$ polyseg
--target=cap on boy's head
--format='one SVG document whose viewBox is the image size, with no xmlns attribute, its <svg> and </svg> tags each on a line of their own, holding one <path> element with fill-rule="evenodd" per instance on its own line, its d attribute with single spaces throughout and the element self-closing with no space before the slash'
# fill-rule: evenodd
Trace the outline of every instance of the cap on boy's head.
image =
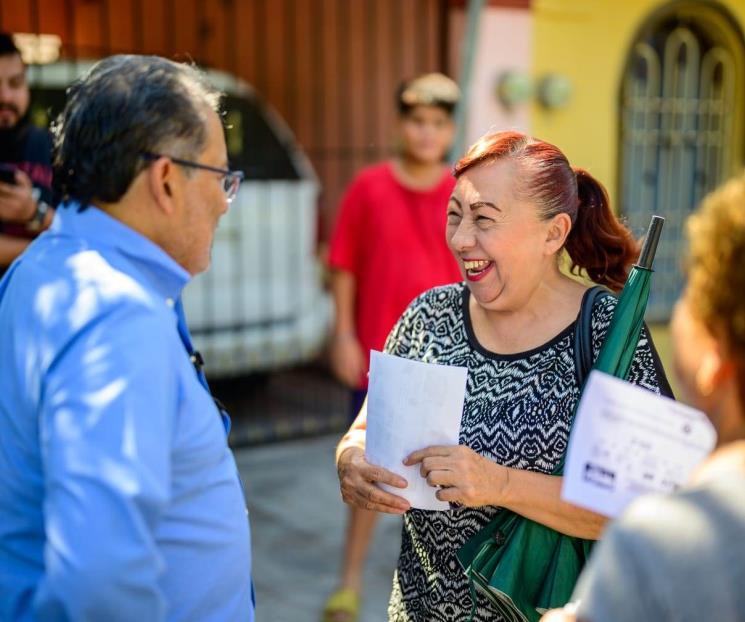
<svg viewBox="0 0 745 622">
<path fill-rule="evenodd" d="M 16 45 L 12 36 L 8 33 L 0 32 L 0 56 L 16 54 L 20 55 L 20 52 Z"/>
<path fill-rule="evenodd" d="M 460 96 L 460 90 L 455 82 L 441 73 L 430 73 L 418 77 L 402 84 L 397 95 L 397 103 L 400 114 L 405 115 L 417 106 L 435 106 L 444 109 L 448 114 L 452 114 Z"/>
</svg>

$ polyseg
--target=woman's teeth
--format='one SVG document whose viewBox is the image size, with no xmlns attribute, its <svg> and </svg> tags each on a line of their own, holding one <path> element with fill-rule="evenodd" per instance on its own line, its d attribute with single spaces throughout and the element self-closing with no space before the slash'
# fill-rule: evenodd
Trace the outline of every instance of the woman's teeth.
<svg viewBox="0 0 745 622">
<path fill-rule="evenodd" d="M 470 273 L 477 273 L 482 271 L 490 265 L 491 261 L 478 260 L 480 261 L 464 261 L 464 266 L 466 270 Z"/>
</svg>

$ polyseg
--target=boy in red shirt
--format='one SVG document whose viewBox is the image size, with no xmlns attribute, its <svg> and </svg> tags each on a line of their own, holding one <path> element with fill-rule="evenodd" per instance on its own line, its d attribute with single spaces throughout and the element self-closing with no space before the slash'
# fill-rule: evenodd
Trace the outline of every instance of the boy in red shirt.
<svg viewBox="0 0 745 622">
<path fill-rule="evenodd" d="M 352 389 L 350 419 L 355 418 L 366 396 L 370 349 L 382 350 L 388 334 L 409 303 L 429 288 L 461 280 L 460 272 L 445 240 L 446 207 L 455 182 L 444 160 L 454 138 L 453 111 L 459 97 L 458 85 L 444 75 L 435 73 L 422 76 L 404 84 L 398 94 L 399 125 L 398 132 L 400 150 L 396 158 L 363 169 L 349 186 L 341 202 L 329 254 L 336 316 L 331 348 L 332 369 L 339 380 Z M 327 600 L 323 622 L 352 622 L 357 619 L 363 566 L 376 518 L 376 513 L 352 508 L 349 516 L 340 588 Z"/>
</svg>

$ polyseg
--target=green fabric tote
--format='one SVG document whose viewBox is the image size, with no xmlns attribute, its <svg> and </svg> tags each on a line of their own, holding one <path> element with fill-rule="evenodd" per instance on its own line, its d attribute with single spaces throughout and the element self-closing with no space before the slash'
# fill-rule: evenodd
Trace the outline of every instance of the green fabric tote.
<svg viewBox="0 0 745 622">
<path fill-rule="evenodd" d="M 503 510 L 491 522 L 458 551 L 457 556 L 471 583 L 472 617 L 476 607 L 475 588 L 484 594 L 494 608 L 508 621 L 525 622 L 537 622 L 546 610 L 563 606 L 568 602 L 580 573 L 590 553 L 593 542 L 565 535 L 507 510 Z"/>
<path fill-rule="evenodd" d="M 476 611 L 476 588 L 480 591 L 505 620 L 519 622 L 537 622 L 547 609 L 564 606 L 569 600 L 579 575 L 589 555 L 594 542 L 565 535 L 503 508 L 492 521 L 461 547 L 456 556 L 469 579 L 472 603 L 471 619 Z M 574 345 L 576 373 L 581 387 L 592 366 L 591 324 L 593 307 L 597 298 L 612 295 L 604 288 L 596 286 L 589 290 L 583 301 L 579 316 Z M 552 474 L 561 475 L 563 468 L 563 459 Z"/>
</svg>

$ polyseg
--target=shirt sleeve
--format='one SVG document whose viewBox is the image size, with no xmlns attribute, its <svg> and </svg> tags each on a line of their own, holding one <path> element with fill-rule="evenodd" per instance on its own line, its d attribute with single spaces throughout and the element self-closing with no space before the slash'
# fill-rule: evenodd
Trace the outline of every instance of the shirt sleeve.
<svg viewBox="0 0 745 622">
<path fill-rule="evenodd" d="M 429 292 L 424 292 L 412 301 L 397 321 L 387 338 L 384 347 L 384 352 L 398 357 L 418 359 L 415 347 L 420 343 L 425 327 L 423 308 L 430 296 Z"/>
<path fill-rule="evenodd" d="M 577 618 L 579 622 L 640 622 L 676 619 L 675 610 L 668 598 L 668 591 L 664 588 L 664 582 L 670 582 L 663 553 L 656 544 L 666 537 L 660 533 L 661 526 L 650 524 L 649 517 L 657 517 L 668 508 L 661 507 L 654 496 L 637 501 L 627 513 L 614 522 L 595 547 L 590 561 L 581 575 L 572 598 L 577 604 Z"/>
<path fill-rule="evenodd" d="M 629 549 L 622 535 L 617 532 L 612 532 L 597 545 L 591 561 L 581 576 L 572 598 L 577 604 L 577 620 L 583 622 L 640 622 L 644 620 L 663 619 L 649 616 L 649 603 L 644 602 L 650 586 L 642 584 L 642 578 L 633 557 L 629 556 Z"/>
<path fill-rule="evenodd" d="M 358 178 L 349 187 L 342 198 L 330 244 L 329 257 L 329 267 L 349 272 L 356 276 L 359 275 L 361 260 L 365 244 L 364 235 L 364 211 L 365 207 L 364 190 Z"/>
<path fill-rule="evenodd" d="M 40 409 L 40 437 L 45 476 L 45 573 L 34 595 L 33 609 L 37 620 L 163 620 L 168 606 L 158 583 L 165 564 L 153 534 L 169 498 L 171 437 L 178 401 L 178 384 L 161 321 L 145 308 L 120 308 L 80 331 L 52 364 L 45 377 Z"/>
</svg>

